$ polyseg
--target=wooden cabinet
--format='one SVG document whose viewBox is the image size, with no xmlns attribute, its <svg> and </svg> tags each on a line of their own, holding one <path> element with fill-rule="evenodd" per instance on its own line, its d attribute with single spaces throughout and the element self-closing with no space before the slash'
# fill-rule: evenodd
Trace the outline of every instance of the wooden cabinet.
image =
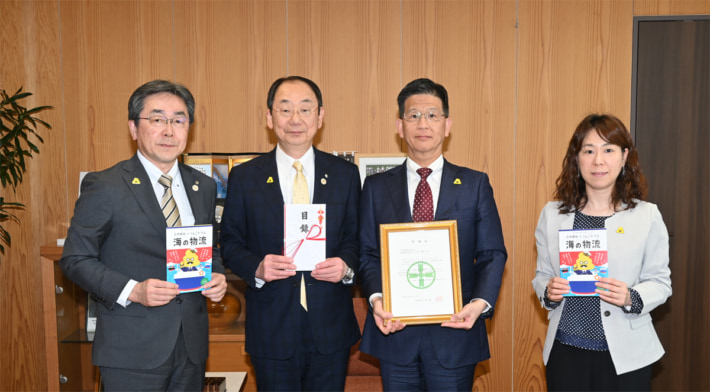
<svg viewBox="0 0 710 392">
<path fill-rule="evenodd" d="M 47 383 L 49 391 L 93 391 L 97 389 L 98 371 L 91 363 L 91 340 L 86 331 L 86 315 L 87 293 L 64 276 L 57 262 L 61 258 L 62 248 L 57 246 L 44 246 L 40 248 L 41 260 L 41 275 L 47 370 Z M 254 371 L 248 356 L 244 350 L 244 326 L 245 304 L 243 296 L 244 282 L 232 274 L 228 274 L 228 294 L 231 298 L 231 304 L 238 304 L 239 315 L 229 324 L 220 323 L 223 319 L 224 306 L 210 306 L 210 322 L 216 326 L 210 330 L 209 345 L 210 354 L 206 367 L 207 372 L 248 372 L 242 391 L 256 391 Z"/>
</svg>

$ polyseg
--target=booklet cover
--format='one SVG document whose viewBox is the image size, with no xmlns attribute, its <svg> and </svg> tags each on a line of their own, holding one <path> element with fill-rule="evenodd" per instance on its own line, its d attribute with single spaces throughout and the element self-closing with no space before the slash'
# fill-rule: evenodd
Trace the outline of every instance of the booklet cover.
<svg viewBox="0 0 710 392">
<path fill-rule="evenodd" d="M 199 225 L 195 226 L 173 227 L 166 228 L 167 266 L 167 281 L 178 284 L 181 292 L 203 291 L 202 285 L 210 281 L 212 273 L 212 260 L 213 230 L 212 225 Z"/>
<path fill-rule="evenodd" d="M 572 290 L 564 296 L 599 296 L 595 293 L 596 287 L 595 282 L 604 277 L 608 277 L 608 262 L 606 229 L 590 229 L 588 230 L 559 230 L 559 237 L 561 277 L 569 281 Z"/>
<path fill-rule="evenodd" d="M 326 256 L 326 204 L 284 204 L 284 255 L 294 258 L 294 263 L 299 271 L 311 271 L 315 269 L 315 265 L 325 260 Z"/>
</svg>

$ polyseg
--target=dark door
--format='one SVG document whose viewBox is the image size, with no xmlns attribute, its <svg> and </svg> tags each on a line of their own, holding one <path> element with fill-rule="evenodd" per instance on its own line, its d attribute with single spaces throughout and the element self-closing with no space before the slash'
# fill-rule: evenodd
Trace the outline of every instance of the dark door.
<svg viewBox="0 0 710 392">
<path fill-rule="evenodd" d="M 708 228 L 710 220 L 710 78 L 710 16 L 688 16 L 683 20 L 668 18 L 635 18 L 634 93 L 632 97 L 631 131 L 639 151 L 641 163 L 649 184 L 649 200 L 658 205 L 670 234 L 670 264 L 673 293 L 667 302 L 652 313 L 655 325 L 666 352 L 663 358 L 655 365 L 652 385 L 654 391 L 710 391 L 710 232 Z"/>
</svg>

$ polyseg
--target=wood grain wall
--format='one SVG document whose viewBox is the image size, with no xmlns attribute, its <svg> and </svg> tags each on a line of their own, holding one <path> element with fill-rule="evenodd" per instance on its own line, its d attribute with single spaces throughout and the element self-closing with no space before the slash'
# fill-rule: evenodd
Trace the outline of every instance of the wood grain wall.
<svg viewBox="0 0 710 392">
<path fill-rule="evenodd" d="M 39 283 L 39 245 L 48 244 L 65 235 L 78 191 L 78 172 L 104 169 L 132 155 L 135 149 L 127 129 L 127 100 L 133 90 L 146 81 L 161 77 L 188 85 L 197 99 L 197 120 L 191 134 L 188 152 L 268 151 L 276 141 L 265 126 L 266 92 L 273 79 L 295 73 L 314 79 L 323 90 L 326 118 L 315 145 L 324 151 L 399 152 L 404 148 L 395 131 L 396 95 L 404 84 L 417 77 L 431 77 L 449 89 L 453 128 L 444 153 L 450 161 L 484 171 L 490 175 L 503 224 L 509 258 L 495 319 L 489 323 L 492 359 L 479 366 L 475 390 L 545 390 L 544 369 L 540 358 L 547 318 L 534 299 L 530 281 L 534 275 L 535 245 L 533 233 L 540 209 L 550 197 L 566 143 L 576 123 L 590 111 L 612 111 L 628 124 L 630 108 L 633 15 L 710 14 L 710 0 L 378 0 L 235 0 L 231 1 L 163 0 L 1 0 L 0 9 L 0 88 L 14 91 L 20 86 L 34 93 L 27 105 L 53 105 L 40 116 L 54 126 L 51 131 L 42 130 L 41 154 L 31 160 L 25 182 L 15 194 L 3 189 L 2 195 L 28 206 L 17 214 L 22 223 L 2 222 L 13 236 L 13 246 L 0 257 L 0 390 L 43 390 L 45 371 Z"/>
</svg>

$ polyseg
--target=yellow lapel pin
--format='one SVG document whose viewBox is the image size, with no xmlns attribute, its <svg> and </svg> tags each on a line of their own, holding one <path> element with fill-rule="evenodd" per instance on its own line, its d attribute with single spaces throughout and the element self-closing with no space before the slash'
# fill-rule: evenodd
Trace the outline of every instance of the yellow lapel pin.
<svg viewBox="0 0 710 392">
<path fill-rule="evenodd" d="M 133 181 L 132 179 L 132 184 L 136 184 L 135 185 L 141 184 L 140 180 L 138 179 L 140 178 L 134 177 Z"/>
<path fill-rule="evenodd" d="M 269 177 L 268 178 L 266 182 L 269 183 L 273 183 L 274 181 L 272 177 L 271 176 Z"/>
<path fill-rule="evenodd" d="M 624 234 L 624 230 L 623 227 L 619 227 L 616 231 L 616 233 L 623 234 Z"/>
<path fill-rule="evenodd" d="M 456 178 L 453 183 L 453 184 L 458 185 L 462 184 L 461 183 L 460 179 L 458 178 Z"/>
</svg>

